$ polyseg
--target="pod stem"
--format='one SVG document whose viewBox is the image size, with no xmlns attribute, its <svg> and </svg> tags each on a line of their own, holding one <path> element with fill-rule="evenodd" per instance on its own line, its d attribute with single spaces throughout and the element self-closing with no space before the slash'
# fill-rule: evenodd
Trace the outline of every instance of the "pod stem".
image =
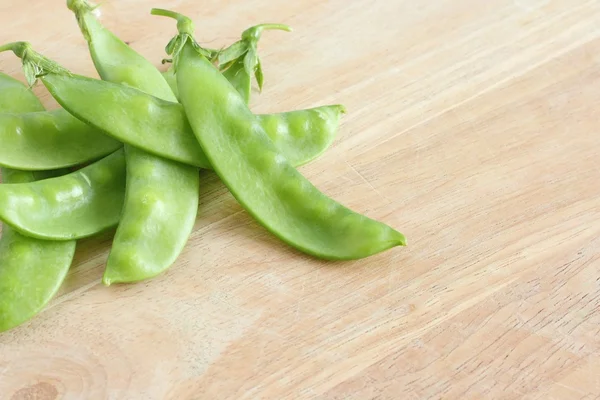
<svg viewBox="0 0 600 400">
<path fill-rule="evenodd" d="M 93 12 L 101 6 L 96 5 L 86 0 L 67 0 L 67 7 L 75 14 L 77 22 L 85 38 L 89 43 L 90 37 L 85 19 L 86 14 Z"/>
<path fill-rule="evenodd" d="M 27 81 L 31 87 L 33 86 L 38 78 L 51 73 L 56 74 L 70 74 L 69 71 L 55 62 L 45 57 L 32 49 L 30 43 L 26 42 L 13 42 L 0 46 L 0 52 L 11 51 L 18 57 L 22 59 L 24 73 Z"/>
<path fill-rule="evenodd" d="M 263 23 L 265 24 L 260 24 L 249 28 L 245 30 L 242 34 L 242 40 L 254 41 L 258 41 L 261 35 L 264 30 L 280 30 L 288 32 L 292 32 L 292 28 L 290 26 L 283 24 L 267 23 Z"/>
<path fill-rule="evenodd" d="M 177 20 L 177 28 L 179 33 L 188 35 L 193 36 L 194 32 L 194 25 L 192 20 L 188 17 L 184 15 L 174 11 L 164 9 L 156 8 L 151 9 L 151 15 L 168 17 Z"/>
<path fill-rule="evenodd" d="M 162 16 L 175 19 L 177 23 L 178 34 L 170 40 L 165 49 L 166 53 L 171 56 L 175 70 L 177 69 L 177 62 L 180 52 L 188 41 L 198 53 L 210 60 L 213 61 L 216 56 L 215 51 L 203 48 L 197 43 L 193 37 L 194 33 L 194 24 L 190 18 L 182 14 L 165 9 L 153 8 L 150 14 L 157 16 Z M 166 58 L 162 63 L 169 62 Z"/>
</svg>

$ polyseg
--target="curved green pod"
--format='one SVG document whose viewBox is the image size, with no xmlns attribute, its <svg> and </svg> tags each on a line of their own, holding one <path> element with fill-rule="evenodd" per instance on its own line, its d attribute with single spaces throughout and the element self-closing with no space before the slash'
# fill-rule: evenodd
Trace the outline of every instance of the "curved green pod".
<svg viewBox="0 0 600 400">
<path fill-rule="evenodd" d="M 116 226 L 119 221 L 125 193 L 125 162 L 123 150 L 120 150 L 88 166 L 70 174 L 31 183 L 5 184 L 0 185 L 0 219 L 22 234 L 39 239 L 54 240 L 72 240 L 90 236 Z"/>
<path fill-rule="evenodd" d="M 198 171 L 194 168 L 186 168 L 183 172 L 177 162 L 166 160 L 160 163 L 155 163 L 155 157 L 128 145 L 124 151 L 140 153 L 135 155 L 136 163 L 127 165 L 127 191 L 136 198 L 136 204 L 124 216 L 116 232 L 103 280 L 105 284 L 131 282 L 139 281 L 151 278 L 162 272 L 176 261 L 180 251 L 173 251 L 169 249 L 182 249 L 187 241 L 186 227 L 179 223 L 181 217 L 188 217 L 194 223 L 199 201 L 186 201 L 190 198 L 198 199 L 199 186 Z M 156 244 L 155 238 L 160 238 L 160 245 Z"/>
<path fill-rule="evenodd" d="M 135 88 L 73 74 L 50 74 L 43 77 L 42 81 L 56 100 L 73 115 L 118 140 L 156 155 L 200 168 L 212 169 L 188 122 L 186 114 L 181 104 L 151 96 Z M 300 166 L 321 154 L 329 147 L 335 138 L 345 108 L 340 105 L 330 105 L 276 114 L 259 115 L 258 120 L 265 132 L 293 166 Z M 86 100 L 103 105 L 102 110 L 91 108 L 86 105 Z M 120 121 L 117 126 L 115 120 Z"/>
<path fill-rule="evenodd" d="M 237 200 L 259 223 L 286 243 L 306 253 L 323 259 L 338 260 L 360 259 L 407 243 L 404 235 L 387 225 L 350 210 L 322 193 L 296 170 L 277 149 L 239 94 L 205 56 L 202 48 L 193 41 L 193 25 L 189 18 L 167 10 L 153 9 L 152 14 L 177 18 L 179 35 L 172 39 L 167 48 L 177 67 L 176 76 L 180 98 L 194 133 L 215 171 Z"/>
<path fill-rule="evenodd" d="M 4 113 L 0 115 L 0 166 L 23 170 L 48 170 L 69 167 L 97 160 L 119 149 L 122 145 L 119 141 L 82 122 L 63 109 L 58 109 L 49 112 L 43 111 L 24 113 Z"/>
<path fill-rule="evenodd" d="M 21 324 L 39 313 L 54 296 L 64 280 L 72 262 L 76 246 L 76 241 L 57 241 L 41 240 L 25 236 L 4 225 L 0 245 L 0 332 L 8 330 Z M 37 177 L 33 174 L 19 172 L 8 174 L 2 170 L 4 183 L 24 183 L 31 182 Z"/>
</svg>

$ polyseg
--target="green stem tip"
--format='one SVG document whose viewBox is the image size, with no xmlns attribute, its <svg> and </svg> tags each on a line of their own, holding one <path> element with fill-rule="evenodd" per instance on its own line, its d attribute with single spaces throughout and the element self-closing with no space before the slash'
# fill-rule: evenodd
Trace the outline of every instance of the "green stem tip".
<svg viewBox="0 0 600 400">
<path fill-rule="evenodd" d="M 99 7 L 99 5 L 95 5 L 92 3 L 86 0 L 66 0 L 67 8 L 74 12 L 78 13 L 79 12 L 87 12 L 92 11 Z"/>
<path fill-rule="evenodd" d="M 22 59 L 24 73 L 28 83 L 32 86 L 39 77 L 49 73 L 64 74 L 70 74 L 70 72 L 55 62 L 47 58 L 33 50 L 30 43 L 21 41 L 22 42 L 13 42 L 0 46 L 0 52 L 11 51 L 18 57 Z"/>
<path fill-rule="evenodd" d="M 261 35 L 264 30 L 280 30 L 288 32 L 292 32 L 292 28 L 290 26 L 283 24 L 267 23 L 263 23 L 265 24 L 260 24 L 249 28 L 245 30 L 242 34 L 242 40 L 258 41 Z"/>
<path fill-rule="evenodd" d="M 28 50 L 32 47 L 31 46 L 28 42 L 19 41 L 21 42 L 13 42 L 5 44 L 1 46 L 0 47 L 0 52 L 11 51 L 18 57 L 22 59 L 23 59 Z"/>
<path fill-rule="evenodd" d="M 156 8 L 151 9 L 151 15 L 168 17 L 177 20 L 177 28 L 180 33 L 186 33 L 193 36 L 194 30 L 194 26 L 192 20 L 188 17 L 182 14 L 172 11 L 164 9 Z"/>
<path fill-rule="evenodd" d="M 168 43 L 165 49 L 167 54 L 172 56 L 173 61 L 176 69 L 178 56 L 186 43 L 190 43 L 197 52 L 211 61 L 217 56 L 214 51 L 202 47 L 194 40 L 194 26 L 192 20 L 188 17 L 176 12 L 168 10 L 156 8 L 152 8 L 151 13 L 152 15 L 169 17 L 175 19 L 177 23 L 178 34 Z"/>
</svg>

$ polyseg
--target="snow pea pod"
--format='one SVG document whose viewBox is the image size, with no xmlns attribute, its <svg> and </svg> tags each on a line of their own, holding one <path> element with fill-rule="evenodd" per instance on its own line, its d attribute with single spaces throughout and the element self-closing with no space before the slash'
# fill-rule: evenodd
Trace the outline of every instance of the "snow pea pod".
<svg viewBox="0 0 600 400">
<path fill-rule="evenodd" d="M 197 201 L 193 202 L 186 199 L 193 197 L 198 200 L 198 169 L 186 167 L 182 172 L 181 164 L 166 159 L 159 163 L 155 162 L 155 156 L 131 146 L 125 146 L 127 160 L 132 159 L 131 152 L 138 152 L 135 156 L 136 162 L 127 164 L 127 189 L 136 199 L 136 204 L 123 216 L 116 233 L 103 279 L 106 284 L 132 282 L 150 278 L 163 271 L 174 262 L 187 241 L 189 227 L 179 223 L 191 219 L 193 224 L 197 210 Z"/>
<path fill-rule="evenodd" d="M 156 155 L 186 164 L 206 169 L 212 169 L 188 122 L 186 114 L 181 104 L 161 99 L 147 94 L 135 88 L 65 72 L 59 72 L 43 76 L 41 80 L 55 99 L 75 117 L 95 127 L 118 140 Z M 258 121 L 275 144 L 293 166 L 300 166 L 322 154 L 331 144 L 335 138 L 341 118 L 345 111 L 342 105 L 330 105 L 276 114 L 267 114 L 258 116 Z M 88 106 L 90 102 L 104 105 L 100 108 Z"/>
<path fill-rule="evenodd" d="M 40 240 L 23 235 L 4 225 L 0 245 L 0 332 L 13 328 L 27 321 L 39 313 L 54 296 L 64 280 L 72 262 L 76 246 L 76 241 L 60 241 Z M 40 176 L 31 173 L 18 171 L 12 173 L 2 170 L 4 184 L 16 183 L 20 182 L 26 184 Z"/>
<path fill-rule="evenodd" d="M 44 111 L 21 113 L 10 113 L 0 114 L 0 166 L 24 170 L 47 170 L 68 167 L 81 164 L 99 159 L 119 149 L 123 144 L 75 118 L 62 108 L 50 112 Z"/>
<path fill-rule="evenodd" d="M 193 24 L 189 18 L 167 10 L 152 9 L 152 14 L 176 18 L 179 34 L 167 45 L 167 53 L 173 56 L 181 102 L 188 116 L 191 127 L 215 171 L 241 205 L 260 223 L 286 243 L 304 252 L 321 258 L 343 260 L 363 258 L 400 245 L 405 245 L 405 236 L 389 226 L 352 211 L 323 194 L 296 170 L 277 149 L 239 94 L 206 57 L 205 52 L 193 39 Z"/>
<path fill-rule="evenodd" d="M 104 284 L 133 282 L 151 278 L 163 272 L 175 262 L 185 245 L 195 223 L 199 197 L 199 177 L 198 168 L 168 160 L 145 151 L 126 145 L 127 182 L 123 212 L 113 243 L 103 278 Z M 67 0 L 67 6 L 74 12 L 81 30 L 87 40 L 90 53 L 97 70 L 103 80 L 132 87 L 167 101 L 178 102 L 159 71 L 148 61 L 101 24 L 92 13 L 94 7 L 85 0 Z M 111 115 L 115 131 L 123 129 L 124 125 L 118 115 Z M 103 113 L 107 112 L 105 103 L 99 103 Z M 137 113 L 135 109 L 122 110 L 129 114 Z"/>
<path fill-rule="evenodd" d="M 71 240 L 87 237 L 113 227 L 118 223 L 123 203 L 125 182 L 125 163 L 123 151 L 122 149 L 86 167 L 67 175 L 31 183 L 5 184 L 0 185 L 0 219 L 22 234 L 39 239 L 56 240 Z"/>
<path fill-rule="evenodd" d="M 55 294 L 62 283 L 72 262 L 76 245 L 76 241 L 52 241 L 40 240 L 21 235 L 9 227 L 4 225 L 0 242 L 0 332 L 6 331 L 24 323 L 39 313 Z M 14 113 L 43 110 L 43 106 L 31 91 L 22 84 L 6 75 L 0 73 L 0 111 Z M 43 171 L 23 171 L 1 168 L 3 183 L 24 183 L 64 174 L 67 170 Z"/>
</svg>

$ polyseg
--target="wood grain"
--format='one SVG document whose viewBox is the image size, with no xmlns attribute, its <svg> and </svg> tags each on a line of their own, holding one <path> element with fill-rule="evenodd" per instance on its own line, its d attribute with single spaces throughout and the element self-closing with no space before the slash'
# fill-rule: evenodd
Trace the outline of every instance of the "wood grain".
<svg viewBox="0 0 600 400">
<path fill-rule="evenodd" d="M 279 243 L 247 215 L 212 173 L 203 172 L 199 216 L 190 241 L 177 264 L 161 277 L 141 284 L 103 287 L 100 282 L 112 233 L 80 242 L 74 266 L 59 296 L 33 321 L 0 336 L 0 399 L 364 399 L 600 399 L 600 112 L 600 1 L 534 0 L 327 1 L 305 0 L 296 2 L 163 0 L 152 5 L 143 0 L 111 0 L 102 7 L 104 24 L 159 66 L 164 46 L 174 31 L 173 22 L 148 15 L 150 6 L 177 9 L 195 19 L 199 39 L 216 47 L 233 42 L 246 27 L 263 22 L 288 23 L 294 33 L 267 32 L 261 42 L 266 81 L 264 93 L 253 98 L 255 112 L 273 112 L 343 102 L 349 108 L 335 145 L 321 158 L 300 170 L 322 190 L 353 209 L 392 224 L 407 235 L 410 246 L 351 263 L 326 263 L 304 256 Z M 76 72 L 96 76 L 74 19 L 61 0 L 3 0 L 0 6 L 0 42 L 29 39 L 34 47 Z M 21 78 L 17 59 L 2 53 L 0 69 Z M 39 87 L 35 89 L 50 108 L 56 105 Z"/>
</svg>

